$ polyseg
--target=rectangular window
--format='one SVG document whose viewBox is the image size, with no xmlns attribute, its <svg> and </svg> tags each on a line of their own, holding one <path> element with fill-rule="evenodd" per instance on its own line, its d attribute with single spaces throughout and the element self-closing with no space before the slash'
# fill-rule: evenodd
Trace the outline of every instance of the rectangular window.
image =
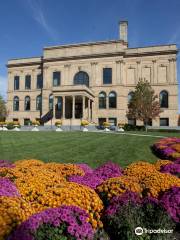
<svg viewBox="0 0 180 240">
<path fill-rule="evenodd" d="M 40 75 L 37 75 L 37 89 L 39 89 L 43 88 L 43 79 L 42 74 L 38 74 Z"/>
<path fill-rule="evenodd" d="M 59 86 L 61 81 L 61 72 L 57 71 L 55 72 L 53 72 L 53 86 Z"/>
<path fill-rule="evenodd" d="M 128 124 L 131 125 L 136 126 L 136 119 L 128 119 Z"/>
<path fill-rule="evenodd" d="M 169 126 L 169 118 L 160 118 L 160 126 Z"/>
<path fill-rule="evenodd" d="M 109 122 L 111 126 L 116 126 L 117 124 L 117 118 L 109 118 Z"/>
<path fill-rule="evenodd" d="M 18 122 L 19 121 L 18 118 L 13 118 L 13 122 Z"/>
<path fill-rule="evenodd" d="M 20 80 L 19 76 L 15 76 L 14 79 L 14 90 L 19 90 L 19 78 Z"/>
<path fill-rule="evenodd" d="M 112 68 L 103 68 L 103 84 L 112 84 Z"/>
<path fill-rule="evenodd" d="M 31 89 L 31 75 L 26 75 L 25 78 L 25 89 Z"/>
<path fill-rule="evenodd" d="M 24 121 L 24 126 L 30 126 L 31 124 L 31 122 L 29 118 L 25 118 Z"/>
<path fill-rule="evenodd" d="M 99 126 L 103 126 L 103 123 L 106 122 L 106 118 L 98 118 Z"/>
</svg>

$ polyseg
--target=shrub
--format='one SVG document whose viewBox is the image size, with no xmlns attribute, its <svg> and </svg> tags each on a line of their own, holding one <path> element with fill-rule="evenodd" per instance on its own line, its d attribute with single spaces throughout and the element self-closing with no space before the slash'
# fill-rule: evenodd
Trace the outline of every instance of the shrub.
<svg viewBox="0 0 180 240">
<path fill-rule="evenodd" d="M 119 198 L 118 207 L 115 211 L 110 214 L 106 214 L 104 218 L 104 225 L 105 229 L 112 239 L 130 240 L 137 240 L 137 236 L 134 231 L 136 227 L 140 227 L 148 229 L 175 229 L 175 225 L 171 219 L 165 211 L 159 204 L 157 200 L 152 198 L 146 198 L 141 201 L 136 195 L 128 193 L 127 195 L 125 194 L 120 197 Z M 163 240 L 172 239 L 172 234 L 166 235 L 168 234 L 159 234 L 157 239 L 157 234 L 143 233 L 139 239 L 150 240 L 148 239 L 154 240 L 158 239 L 159 240 Z M 116 201 L 117 203 L 117 198 Z"/>
<path fill-rule="evenodd" d="M 0 239 L 3 240 L 20 224 L 24 221 L 30 216 L 35 213 L 31 205 L 21 198 L 16 197 L 12 197 L 0 196 Z"/>
<path fill-rule="evenodd" d="M 86 120 L 82 120 L 81 122 L 81 126 L 85 127 L 89 125 L 89 121 Z"/>
<path fill-rule="evenodd" d="M 103 122 L 103 126 L 106 128 L 110 127 L 110 123 L 108 122 Z"/>
<path fill-rule="evenodd" d="M 180 164 L 173 163 L 167 164 L 163 166 L 162 165 L 160 171 L 163 173 L 169 173 L 178 177 L 180 176 Z"/>
<path fill-rule="evenodd" d="M 9 161 L 7 160 L 0 160 L 0 168 L 10 168 L 15 167 L 15 165 Z"/>
<path fill-rule="evenodd" d="M 180 223 L 180 210 L 179 206 L 180 202 L 180 187 L 173 187 L 166 191 L 160 198 L 160 202 L 162 205 L 166 210 L 175 222 Z"/>
<path fill-rule="evenodd" d="M 80 184 L 85 185 L 93 189 L 94 189 L 104 181 L 107 179 L 115 177 L 121 176 L 123 171 L 119 166 L 120 165 L 110 162 L 108 162 L 100 166 L 93 171 L 91 171 L 84 166 L 86 168 L 85 170 L 87 173 L 83 176 L 71 176 L 69 179 L 69 181 L 75 182 Z"/>
<path fill-rule="evenodd" d="M 145 127 L 143 126 L 139 126 L 128 124 L 124 124 L 123 129 L 126 131 L 145 131 Z"/>
<path fill-rule="evenodd" d="M 37 126 L 35 125 L 39 126 L 40 124 L 41 123 L 37 120 L 33 120 L 32 123 L 33 126 Z"/>
<path fill-rule="evenodd" d="M 152 148 L 155 153 L 163 159 L 167 159 L 175 161 L 176 160 L 179 158 L 180 160 L 180 138 L 172 137 L 170 138 L 165 138 L 160 140 L 153 145 Z"/>
<path fill-rule="evenodd" d="M 17 188 L 16 189 L 16 185 L 12 183 L 9 179 L 0 177 L 0 196 L 17 197 L 15 196 L 20 197 L 20 195 Z"/>
<path fill-rule="evenodd" d="M 55 126 L 61 126 L 62 124 L 62 120 L 59 120 L 55 122 Z"/>
<path fill-rule="evenodd" d="M 105 205 L 108 204 L 108 203 L 111 198 L 122 194 L 128 190 L 133 192 L 140 193 L 142 192 L 142 188 L 141 187 L 138 183 L 136 179 L 131 177 L 131 178 L 127 176 L 120 176 L 122 177 L 111 178 L 105 181 L 100 185 L 96 189 L 99 195 L 103 201 Z"/>
<path fill-rule="evenodd" d="M 27 220 L 21 224 L 8 240 L 43 240 L 47 239 L 52 240 L 76 240 L 74 239 L 83 240 L 93 240 L 94 231 L 90 223 L 87 222 L 89 216 L 85 211 L 77 207 L 73 206 L 60 206 L 62 207 L 48 209 L 32 216 Z"/>
</svg>

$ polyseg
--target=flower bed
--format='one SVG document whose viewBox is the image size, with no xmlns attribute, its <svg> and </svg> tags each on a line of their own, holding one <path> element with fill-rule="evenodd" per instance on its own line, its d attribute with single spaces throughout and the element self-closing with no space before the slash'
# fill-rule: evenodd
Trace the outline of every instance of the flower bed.
<svg viewBox="0 0 180 240">
<path fill-rule="evenodd" d="M 168 159 L 174 161 L 180 161 L 180 138 L 173 137 L 171 138 L 166 138 L 162 139 L 154 144 L 152 148 L 157 155 L 163 159 Z"/>
<path fill-rule="evenodd" d="M 16 161 L 13 165 L 10 161 L 0 160 L 0 240 L 6 239 L 11 240 L 19 240 L 64 239 L 74 240 L 119 239 L 128 239 L 128 235 L 133 240 L 137 237 L 134 233 L 135 227 L 140 226 L 148 228 L 165 228 L 175 230 L 180 220 L 179 206 L 180 192 L 179 165 L 169 160 L 159 160 L 153 164 L 143 161 L 139 161 L 131 164 L 124 169 L 117 164 L 110 162 L 104 164 L 95 169 L 90 168 L 87 164 L 76 164 L 46 163 L 36 159 Z M 178 148 L 173 141 L 173 149 Z M 171 240 L 174 237 L 169 235 Z M 150 239 L 148 234 L 146 239 Z"/>
</svg>

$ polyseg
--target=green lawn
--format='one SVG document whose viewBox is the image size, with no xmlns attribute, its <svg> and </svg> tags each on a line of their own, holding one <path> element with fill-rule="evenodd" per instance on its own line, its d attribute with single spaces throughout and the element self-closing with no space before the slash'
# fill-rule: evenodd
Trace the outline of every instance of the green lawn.
<svg viewBox="0 0 180 240">
<path fill-rule="evenodd" d="M 122 166 L 126 166 L 132 162 L 140 160 L 146 160 L 153 163 L 157 158 L 152 154 L 150 146 L 160 138 L 137 136 L 133 136 L 117 134 L 96 133 L 68 132 L 0 132 L 0 159 L 8 159 L 14 161 L 20 159 L 40 159 L 46 162 L 53 161 L 67 163 L 74 163 L 83 162 L 88 164 L 93 167 L 97 166 L 109 160 L 119 163 Z M 178 136 L 178 133 L 153 133 L 148 133 L 149 134 L 163 136 Z M 137 132 L 140 134 L 145 134 L 141 132 Z"/>
</svg>

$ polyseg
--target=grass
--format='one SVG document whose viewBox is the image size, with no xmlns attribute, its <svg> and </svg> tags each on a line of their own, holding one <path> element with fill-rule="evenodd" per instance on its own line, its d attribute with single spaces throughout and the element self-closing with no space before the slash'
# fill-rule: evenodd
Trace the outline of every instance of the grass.
<svg viewBox="0 0 180 240">
<path fill-rule="evenodd" d="M 88 163 L 90 166 L 95 167 L 109 160 L 119 163 L 120 165 L 124 167 L 135 161 L 141 160 L 145 160 L 153 163 L 157 158 L 151 151 L 150 146 L 160 138 L 153 138 L 154 135 L 163 136 L 178 136 L 178 133 L 160 133 L 156 132 L 150 133 L 153 137 L 134 136 L 117 134 L 95 133 L 87 132 L 89 133 L 77 132 L 6 132 L 0 132 L 0 159 L 8 159 L 12 161 L 23 159 L 40 159 L 46 162 L 57 161 L 55 162 L 70 163 L 80 163 L 78 162 Z M 144 134 L 141 131 L 137 133 Z"/>
</svg>

